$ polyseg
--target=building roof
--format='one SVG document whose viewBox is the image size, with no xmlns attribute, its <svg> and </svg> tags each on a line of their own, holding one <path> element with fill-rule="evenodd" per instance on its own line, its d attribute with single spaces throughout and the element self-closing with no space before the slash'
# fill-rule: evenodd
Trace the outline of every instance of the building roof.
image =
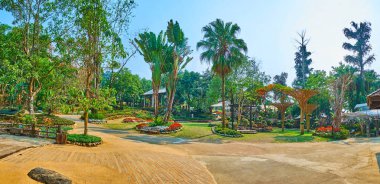
<svg viewBox="0 0 380 184">
<path fill-rule="evenodd" d="M 143 94 L 144 96 L 147 95 L 152 95 L 153 93 L 153 89 L 149 91 L 148 91 Z M 166 89 L 164 88 L 158 90 L 160 91 L 158 92 L 159 94 L 166 93 Z"/>
<path fill-rule="evenodd" d="M 219 102 L 219 103 L 211 105 L 211 107 L 222 107 L 222 102 Z M 230 104 L 230 102 L 229 101 L 225 101 L 225 105 L 227 108 Z"/>
<path fill-rule="evenodd" d="M 369 108 L 372 109 L 380 109 L 380 89 L 377 90 L 367 96 L 367 103 Z"/>
</svg>

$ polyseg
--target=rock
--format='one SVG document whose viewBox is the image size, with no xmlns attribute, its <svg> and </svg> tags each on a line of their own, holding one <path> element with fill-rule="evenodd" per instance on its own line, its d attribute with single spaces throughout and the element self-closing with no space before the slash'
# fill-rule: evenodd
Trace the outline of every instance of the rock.
<svg viewBox="0 0 380 184">
<path fill-rule="evenodd" d="M 28 175 L 29 177 L 39 182 L 46 184 L 71 184 L 72 182 L 72 180 L 65 176 L 55 171 L 50 170 L 38 167 L 33 169 L 28 173 Z"/>
</svg>

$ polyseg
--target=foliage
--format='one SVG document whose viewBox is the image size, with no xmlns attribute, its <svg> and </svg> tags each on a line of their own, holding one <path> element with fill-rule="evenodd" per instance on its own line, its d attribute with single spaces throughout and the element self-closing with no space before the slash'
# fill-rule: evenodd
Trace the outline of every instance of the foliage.
<svg viewBox="0 0 380 184">
<path fill-rule="evenodd" d="M 137 130 L 144 128 L 142 127 L 146 127 L 150 125 L 147 123 L 141 123 L 137 125 L 136 124 L 136 129 L 139 129 Z"/>
<path fill-rule="evenodd" d="M 293 82 L 293 87 L 302 89 L 305 88 L 305 84 L 308 77 L 310 73 L 313 70 L 310 66 L 312 62 L 312 58 L 308 58 L 311 56 L 311 52 L 307 50 L 307 47 L 309 43 L 309 39 L 306 39 L 306 33 L 304 30 L 302 33 L 298 33 L 300 40 L 296 40 L 299 45 L 297 52 L 295 54 L 295 60 L 294 58 L 295 64 L 296 74 L 296 78 Z"/>
<path fill-rule="evenodd" d="M 104 114 L 98 113 L 89 113 L 89 119 L 100 119 L 101 120 L 105 118 Z"/>
<path fill-rule="evenodd" d="M 364 103 L 366 99 L 366 95 L 370 92 L 365 90 L 365 81 L 366 79 L 364 73 L 364 69 L 366 65 L 372 64 L 375 60 L 374 54 L 370 54 L 372 47 L 369 41 L 371 35 L 371 31 L 372 31 L 370 22 L 363 22 L 357 23 L 352 21 L 351 24 L 352 28 L 345 28 L 343 31 L 346 38 L 355 40 L 354 44 L 346 42 L 341 46 L 346 50 L 353 52 L 353 55 L 347 55 L 343 58 L 348 64 L 352 64 L 359 73 L 359 77 L 357 79 L 355 83 L 356 93 L 353 100 L 355 104 Z"/>
<path fill-rule="evenodd" d="M 154 119 L 152 123 L 149 123 L 149 126 L 151 127 L 160 126 L 164 126 L 168 124 L 166 123 L 168 122 L 164 121 L 163 117 L 158 117 Z"/>
<path fill-rule="evenodd" d="M 172 111 L 172 107 L 174 103 L 174 100 L 178 78 L 178 73 L 183 70 L 186 65 L 192 60 L 192 57 L 189 57 L 192 51 L 191 52 L 190 48 L 187 43 L 187 38 L 185 37 L 183 32 L 177 21 L 174 24 L 173 20 L 170 20 L 167 27 L 166 34 L 169 43 L 172 49 L 172 57 L 168 57 L 168 61 L 165 65 L 167 71 L 166 75 L 168 79 L 166 82 L 167 100 L 167 109 L 165 114 L 164 121 L 169 121 Z"/>
<path fill-rule="evenodd" d="M 222 94 L 223 114 L 222 112 L 223 127 L 225 127 L 225 77 L 236 67 L 240 65 L 245 58 L 243 52 L 247 53 L 247 46 L 244 40 L 236 38 L 241 28 L 238 25 L 231 22 L 224 23 L 221 19 L 217 19 L 201 29 L 204 33 L 203 39 L 197 43 L 197 49 L 201 48 L 206 51 L 201 53 L 200 57 L 202 61 L 206 61 L 208 64 L 212 63 L 212 71 L 222 78 L 222 88 L 221 92 Z"/>
<path fill-rule="evenodd" d="M 238 131 L 227 128 L 225 128 L 218 126 L 219 127 L 215 127 L 215 132 L 219 133 L 217 134 L 228 135 L 232 136 L 236 136 L 238 137 L 243 135 L 239 132 Z"/>
<path fill-rule="evenodd" d="M 75 142 L 80 143 L 98 143 L 102 141 L 102 139 L 100 137 L 91 135 L 77 134 L 68 134 L 67 136 L 67 140 L 73 143 Z"/>
<path fill-rule="evenodd" d="M 182 124 L 176 122 L 172 124 L 168 127 L 169 132 L 170 131 L 174 131 L 179 129 L 182 128 Z"/>
<path fill-rule="evenodd" d="M 51 119 L 53 125 L 74 125 L 75 123 L 74 121 L 59 117 L 54 115 L 42 114 L 39 114 L 35 115 L 35 116 L 37 120 L 37 124 L 45 124 L 44 119 L 48 118 Z"/>
<path fill-rule="evenodd" d="M 349 131 L 343 127 L 338 128 L 334 128 L 331 126 L 324 127 L 322 126 L 317 128 L 315 134 L 318 136 L 331 138 L 338 139 L 347 139 L 349 135 Z"/>
</svg>

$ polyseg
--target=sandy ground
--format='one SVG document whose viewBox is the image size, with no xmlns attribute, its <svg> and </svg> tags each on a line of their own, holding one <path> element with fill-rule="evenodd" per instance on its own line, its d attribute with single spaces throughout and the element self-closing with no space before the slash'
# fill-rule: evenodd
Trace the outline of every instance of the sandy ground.
<svg viewBox="0 0 380 184">
<path fill-rule="evenodd" d="M 171 140 L 163 140 L 159 137 L 142 135 L 124 131 L 108 130 L 96 125 L 90 125 L 91 134 L 99 135 L 105 140 L 103 145 L 93 148 L 86 148 L 70 145 L 63 146 L 51 145 L 26 150 L 0 160 L 0 183 L 35 183 L 25 175 L 28 171 L 36 166 L 40 166 L 55 170 L 71 178 L 77 183 L 215 183 L 227 184 L 254 183 L 269 183 L 273 184 L 282 183 L 300 184 L 307 183 L 316 184 L 323 183 L 330 184 L 350 183 L 354 184 L 369 183 L 380 183 L 380 178 L 377 154 L 380 160 L 380 138 L 370 139 L 351 139 L 347 141 L 314 143 L 261 143 L 261 144 L 234 142 L 220 144 L 212 143 L 204 143 L 187 141 L 179 142 L 175 139 Z M 83 132 L 82 126 L 79 122 L 74 132 Z M 69 117 L 74 119 L 78 117 Z"/>
<path fill-rule="evenodd" d="M 54 170 L 72 179 L 76 183 L 105 183 L 172 183 L 215 183 L 214 179 L 205 166 L 191 158 L 187 153 L 177 149 L 144 143 L 139 143 L 132 141 L 123 139 L 107 133 L 95 132 L 90 129 L 90 134 L 101 136 L 104 142 L 103 144 L 97 147 L 89 148 L 72 145 L 51 145 L 25 150 L 4 158 L 0 160 L 0 183 L 36 183 L 27 176 L 28 171 L 36 167 L 42 167 Z M 83 132 L 82 126 L 80 122 L 73 132 Z"/>
</svg>

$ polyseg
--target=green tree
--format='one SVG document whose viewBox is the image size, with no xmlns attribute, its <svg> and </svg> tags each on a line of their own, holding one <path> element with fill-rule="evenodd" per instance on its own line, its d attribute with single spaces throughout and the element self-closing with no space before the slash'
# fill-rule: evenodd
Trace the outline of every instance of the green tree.
<svg viewBox="0 0 380 184">
<path fill-rule="evenodd" d="M 40 0 L 21 1 L 11 0 L 2 0 L 0 3 L 0 9 L 8 11 L 13 15 L 14 19 L 13 23 L 18 27 L 18 31 L 22 38 L 19 43 L 21 46 L 22 56 L 16 59 L 18 62 L 22 62 L 24 66 L 23 68 L 23 76 L 26 80 L 28 87 L 28 107 L 29 113 L 33 114 L 34 112 L 35 98 L 42 88 L 43 84 L 40 82 L 49 75 L 55 69 L 60 66 L 61 61 L 59 56 L 53 54 L 53 52 L 58 52 L 52 46 L 56 42 L 56 38 L 52 37 L 50 33 L 44 26 L 44 24 L 55 23 L 49 20 L 49 16 L 55 12 L 56 10 L 55 4 L 50 1 Z"/>
<path fill-rule="evenodd" d="M 119 0 L 115 1 L 101 0 L 94 0 L 88 1 L 82 0 L 78 1 L 70 0 L 56 2 L 59 10 L 55 15 L 53 19 L 60 23 L 53 28 L 58 32 L 55 34 L 60 34 L 63 39 L 68 40 L 72 38 L 73 42 L 65 48 L 75 54 L 75 58 L 80 64 L 80 71 L 83 75 L 84 84 L 83 89 L 85 97 L 81 101 L 84 112 L 85 122 L 84 133 L 86 136 L 88 129 L 88 118 L 89 110 L 95 111 L 104 105 L 99 105 L 102 92 L 98 90 L 101 83 L 102 64 L 107 60 L 113 60 L 116 58 L 125 58 L 127 54 L 121 41 L 120 33 L 127 30 L 131 11 L 135 6 L 134 1 L 125 1 Z M 107 58 L 111 55 L 111 59 Z M 98 100 L 98 102 L 91 103 Z"/>
<path fill-rule="evenodd" d="M 180 27 L 178 22 L 173 23 L 173 20 L 169 20 L 167 28 L 166 33 L 169 43 L 172 48 L 172 56 L 169 61 L 166 65 L 167 71 L 168 71 L 167 75 L 168 79 L 166 85 L 167 95 L 168 93 L 167 100 L 167 110 L 163 121 L 168 121 L 172 112 L 172 108 L 174 101 L 176 91 L 176 87 L 178 79 L 178 73 L 193 59 L 188 56 L 191 52 L 190 48 L 187 44 L 187 39 L 184 35 L 183 31 Z"/>
<path fill-rule="evenodd" d="M 296 78 L 293 83 L 293 87 L 302 89 L 305 88 L 305 85 L 310 72 L 314 69 L 310 68 L 310 64 L 312 63 L 312 59 L 310 58 L 311 54 L 312 53 L 307 50 L 307 47 L 309 43 L 309 39 L 306 39 L 306 33 L 304 30 L 302 33 L 298 33 L 300 39 L 296 40 L 299 45 L 296 53 L 295 54 L 295 60 L 294 58 L 295 64 L 296 74 Z"/>
<path fill-rule="evenodd" d="M 240 29 L 238 25 L 231 22 L 224 23 L 221 19 L 217 19 L 201 29 L 204 33 L 203 39 L 197 43 L 197 49 L 203 48 L 204 52 L 202 52 L 200 57 L 202 61 L 206 61 L 208 64 L 212 63 L 212 71 L 222 78 L 222 83 L 222 106 L 223 104 L 222 121 L 223 127 L 226 127 L 225 120 L 225 79 L 227 75 L 231 72 L 233 68 L 239 65 L 245 57 L 243 52 L 247 52 L 247 46 L 244 40 L 237 38 L 237 34 L 239 33 Z"/>
<path fill-rule="evenodd" d="M 359 24 L 355 22 L 351 22 L 352 28 L 345 28 L 343 31 L 347 39 L 351 40 L 352 39 L 356 41 L 353 43 L 349 43 L 347 42 L 343 43 L 343 48 L 354 53 L 351 55 L 347 55 L 343 58 L 348 64 L 352 64 L 359 72 L 359 76 L 355 82 L 356 84 L 356 95 L 354 100 L 356 104 L 363 103 L 365 102 L 366 93 L 365 88 L 365 81 L 364 70 L 366 65 L 369 65 L 375 61 L 375 56 L 372 54 L 370 54 L 372 47 L 369 41 L 371 34 L 371 23 L 367 22 L 360 22 Z"/>
<path fill-rule="evenodd" d="M 140 54 L 144 57 L 145 62 L 149 64 L 152 74 L 152 83 L 154 103 L 155 110 L 154 111 L 155 117 L 159 116 L 158 115 L 158 105 L 159 101 L 158 96 L 158 92 L 161 85 L 161 80 L 162 74 L 166 72 L 166 64 L 167 60 L 171 59 L 172 53 L 172 47 L 168 46 L 166 42 L 165 36 L 162 31 L 157 35 L 152 32 L 148 32 L 140 33 L 138 37 L 134 39 L 135 43 L 137 44 L 136 48 Z"/>
</svg>

